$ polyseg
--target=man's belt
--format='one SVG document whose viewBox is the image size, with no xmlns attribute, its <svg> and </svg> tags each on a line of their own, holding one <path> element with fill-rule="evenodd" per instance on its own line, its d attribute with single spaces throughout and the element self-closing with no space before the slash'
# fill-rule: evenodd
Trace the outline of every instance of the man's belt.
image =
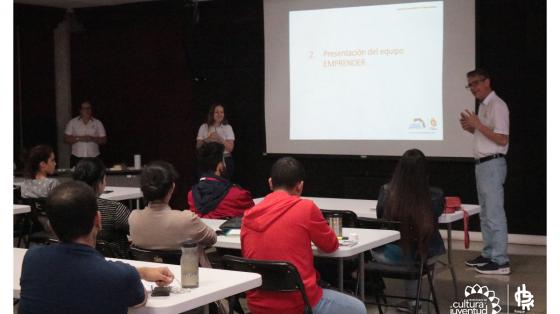
<svg viewBox="0 0 560 314">
<path fill-rule="evenodd" d="M 477 165 L 487 161 L 499 158 L 505 157 L 505 155 L 500 153 L 491 155 L 478 159 L 475 159 L 475 162 Z"/>
</svg>

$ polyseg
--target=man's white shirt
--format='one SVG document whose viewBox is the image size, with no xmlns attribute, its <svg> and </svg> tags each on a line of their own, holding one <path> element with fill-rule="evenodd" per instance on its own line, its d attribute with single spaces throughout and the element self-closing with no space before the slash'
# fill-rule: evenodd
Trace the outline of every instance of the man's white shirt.
<svg viewBox="0 0 560 314">
<path fill-rule="evenodd" d="M 102 122 L 92 117 L 86 125 L 79 116 L 69 121 L 67 125 L 66 124 L 65 134 L 71 136 L 83 136 L 104 137 L 107 135 Z M 84 142 L 80 141 L 72 144 L 72 155 L 82 158 L 85 157 L 95 157 L 99 155 L 99 145 L 94 142 Z"/>
<path fill-rule="evenodd" d="M 480 104 L 478 115 L 480 122 L 497 134 L 509 135 L 509 110 L 506 103 L 492 91 Z M 506 155 L 508 150 L 509 144 L 501 146 L 492 141 L 479 131 L 475 129 L 474 136 L 474 158 L 479 159 L 491 155 L 500 153 Z"/>
</svg>

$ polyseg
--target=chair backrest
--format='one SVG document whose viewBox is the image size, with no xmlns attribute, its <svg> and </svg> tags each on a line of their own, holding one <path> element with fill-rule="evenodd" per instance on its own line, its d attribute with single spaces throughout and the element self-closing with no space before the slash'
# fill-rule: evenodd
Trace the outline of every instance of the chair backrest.
<svg viewBox="0 0 560 314">
<path fill-rule="evenodd" d="M 303 283 L 296 267 L 290 263 L 286 261 L 253 260 L 231 255 L 224 255 L 222 258 L 223 264 L 226 269 L 239 271 L 259 273 L 262 278 L 262 284 L 258 289 L 269 291 L 284 292 L 292 292 L 299 291 L 304 301 L 306 313 L 312 313 L 312 309 L 305 291 L 305 287 Z"/>
<path fill-rule="evenodd" d="M 150 250 L 141 248 L 134 246 L 130 246 L 129 251 L 130 257 L 134 260 L 162 263 L 180 265 L 180 260 L 182 252 L 181 250 Z"/>
<path fill-rule="evenodd" d="M 28 205 L 33 209 L 31 210 L 36 210 L 39 214 L 47 216 L 46 215 L 46 213 L 44 209 L 44 206 L 46 202 L 46 198 L 22 198 L 21 200 L 23 204 Z"/>
<path fill-rule="evenodd" d="M 17 185 L 13 185 L 13 203 L 16 204 L 21 204 L 22 200 L 21 191 L 21 186 Z"/>
<path fill-rule="evenodd" d="M 346 228 L 357 228 L 359 227 L 359 223 L 358 218 L 356 213 L 350 210 L 326 210 L 322 209 L 321 211 L 325 219 L 328 220 L 328 218 L 337 215 L 341 217 L 342 217 L 342 226 Z"/>
<path fill-rule="evenodd" d="M 51 229 L 46 212 L 44 208 L 46 202 L 46 198 L 22 198 L 21 200 L 23 204 L 30 206 L 31 210 L 31 216 L 32 222 L 36 225 L 41 226 L 43 230 L 50 233 L 54 233 Z"/>
<path fill-rule="evenodd" d="M 128 256 L 122 256 L 116 244 L 104 241 L 104 240 L 97 239 L 96 242 L 96 250 L 106 257 L 117 258 L 128 258 Z"/>
</svg>

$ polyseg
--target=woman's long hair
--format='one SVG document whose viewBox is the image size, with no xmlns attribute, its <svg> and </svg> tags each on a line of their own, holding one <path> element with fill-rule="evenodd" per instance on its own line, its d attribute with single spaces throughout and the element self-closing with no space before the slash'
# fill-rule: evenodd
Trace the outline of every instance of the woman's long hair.
<svg viewBox="0 0 560 314">
<path fill-rule="evenodd" d="M 399 161 L 396 167 L 389 185 L 387 201 L 387 215 L 390 219 L 401 222 L 401 245 L 405 253 L 410 254 L 417 240 L 418 253 L 423 256 L 427 256 L 429 241 L 434 231 L 431 197 L 428 176 L 427 162 L 423 153 L 417 149 L 412 149 L 405 152 Z"/>
</svg>

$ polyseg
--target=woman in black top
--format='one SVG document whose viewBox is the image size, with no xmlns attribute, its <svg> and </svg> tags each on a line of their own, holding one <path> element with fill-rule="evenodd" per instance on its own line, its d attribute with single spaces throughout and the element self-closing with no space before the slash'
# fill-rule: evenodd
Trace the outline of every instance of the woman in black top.
<svg viewBox="0 0 560 314">
<path fill-rule="evenodd" d="M 377 207 L 377 217 L 401 222 L 401 240 L 397 243 L 388 244 L 373 251 L 374 258 L 380 262 L 395 264 L 412 264 L 421 256 L 428 259 L 445 253 L 444 243 L 437 229 L 438 219 L 444 209 L 444 195 L 442 189 L 430 187 L 427 161 L 423 153 L 417 149 L 412 149 L 405 152 L 399 161 L 396 167 L 390 182 L 382 186 L 379 193 Z M 417 280 L 406 281 L 405 288 L 406 296 L 415 297 Z"/>
</svg>

